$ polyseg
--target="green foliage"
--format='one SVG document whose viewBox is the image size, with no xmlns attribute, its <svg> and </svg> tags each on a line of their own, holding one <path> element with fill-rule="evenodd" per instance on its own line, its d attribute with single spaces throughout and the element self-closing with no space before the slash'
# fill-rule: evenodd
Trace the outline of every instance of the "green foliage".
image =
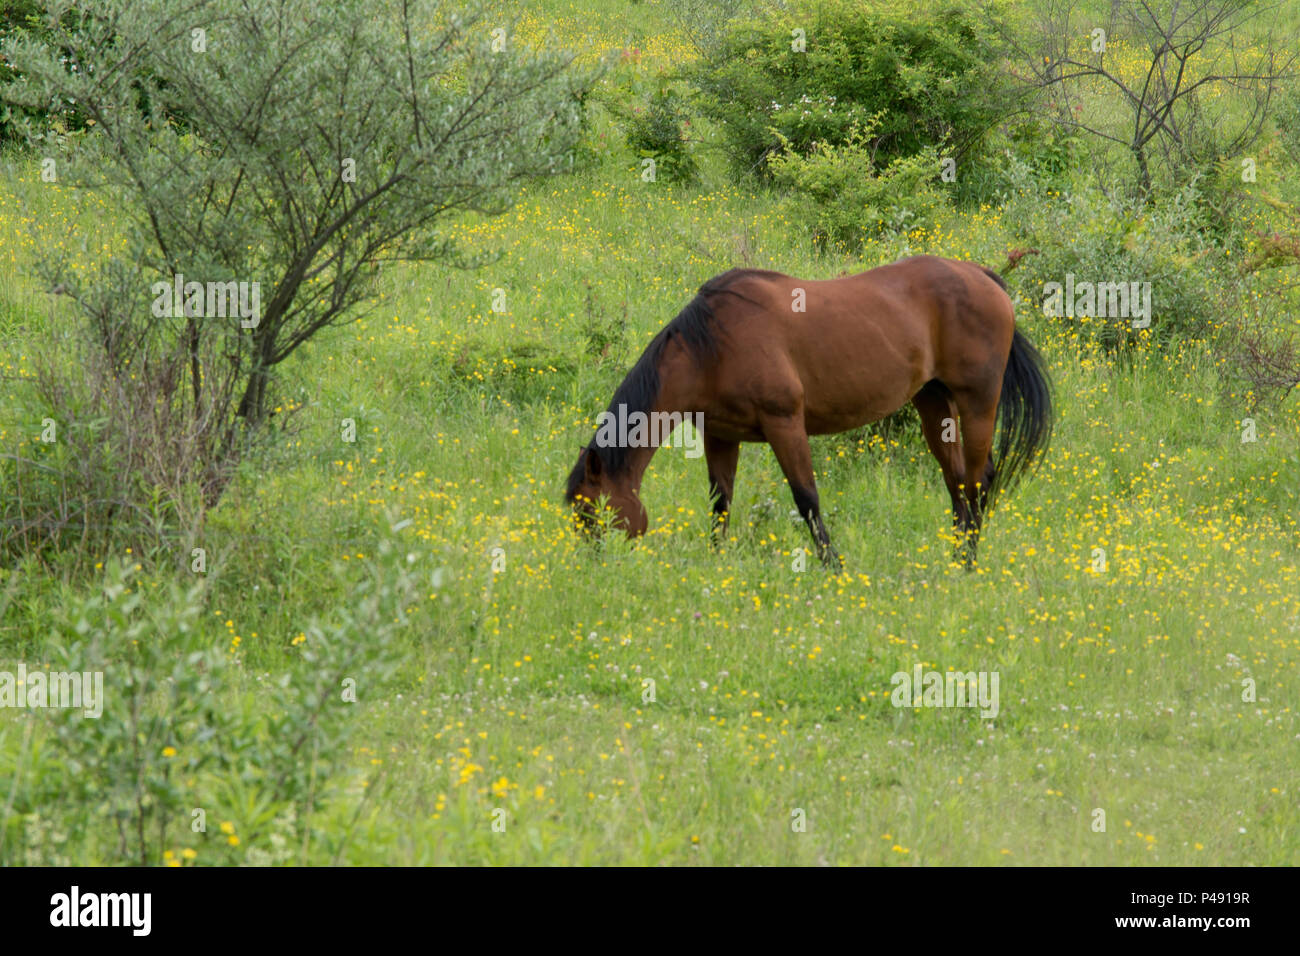
<svg viewBox="0 0 1300 956">
<path fill-rule="evenodd" d="M 637 156 L 653 158 L 656 165 L 656 178 L 661 176 L 668 181 L 686 183 L 694 181 L 698 174 L 698 168 L 690 151 L 684 128 L 690 122 L 680 97 L 672 90 L 661 86 L 641 105 L 633 107 L 625 113 L 627 145 Z"/>
<path fill-rule="evenodd" d="M 1045 195 L 1070 191 L 1073 187 L 1072 177 L 1083 153 L 1083 139 L 1075 129 L 1047 122 L 1032 115 L 1014 118 L 995 129 L 988 137 L 984 151 L 977 161 L 962 163 L 957 171 L 952 195 L 958 204 L 971 205 L 978 204 L 1001 205 L 1018 192 L 1029 190 Z"/>
<path fill-rule="evenodd" d="M 1275 107 L 1271 114 L 1276 134 L 1279 138 L 1287 154 L 1294 159 L 1300 160 L 1300 85 L 1292 83 L 1279 92 L 1275 101 Z"/>
<path fill-rule="evenodd" d="M 186 588 L 173 584 L 157 591 L 120 560 L 108 563 L 101 590 L 71 599 L 59 617 L 50 641 L 52 671 L 103 675 L 102 714 L 87 717 L 83 709 L 44 709 L 50 734 L 32 767 L 14 767 L 25 787 L 9 857 L 38 865 L 96 849 L 103 861 L 153 866 L 192 850 L 207 862 L 242 863 L 248 841 L 283 849 L 301 844 L 315 812 L 346 771 L 355 710 L 381 693 L 410 646 L 401 638 L 407 610 L 420 590 L 411 562 L 384 543 L 378 559 L 352 580 L 330 621 L 310 621 L 290 646 L 291 658 L 276 676 L 251 687 L 239 662 L 238 645 L 219 647 L 204 613 L 206 589 L 202 582 Z"/>
<path fill-rule="evenodd" d="M 1093 343 L 1109 354 L 1123 355 L 1148 337 L 1157 346 L 1207 337 L 1223 310 L 1231 283 L 1218 267 L 1223 254 L 1196 228 L 1198 193 L 1193 186 L 1154 204 L 1104 196 L 1094 191 L 1083 191 L 1053 200 L 1031 192 L 1020 196 L 1009 208 L 1006 217 L 1017 225 L 1024 247 L 1037 249 L 1039 254 L 1024 256 L 1013 284 L 1027 293 L 1036 312 L 1042 308 L 1044 283 L 1064 284 L 1069 273 L 1076 282 L 1135 282 L 1151 284 L 1152 311 L 1149 329 L 1134 329 L 1129 318 L 1068 315 L 1050 320 L 1070 325 L 1083 341 Z"/>
<path fill-rule="evenodd" d="M 774 180 L 812 201 L 809 212 L 814 240 L 819 247 L 834 246 L 856 252 L 866 240 L 887 233 L 894 233 L 931 225 L 935 211 L 946 202 L 937 184 L 941 160 L 933 147 L 924 147 L 917 154 L 893 160 L 885 169 L 876 169 L 872 134 L 881 121 L 878 113 L 861 126 L 848 130 L 846 142 L 838 148 L 822 141 L 807 153 L 795 149 L 792 143 L 778 132 L 782 150 L 768 161 Z"/>
<path fill-rule="evenodd" d="M 79 334 L 75 318 L 70 316 L 72 329 L 35 324 L 47 334 L 33 361 L 31 388 L 22 390 L 10 410 L 22 419 L 42 426 L 25 445 L 0 462 L 0 555 L 37 555 L 47 560 L 59 554 L 65 565 L 84 571 L 115 544 L 134 548 L 142 557 L 154 558 L 196 533 L 203 511 L 203 461 L 213 459 L 194 442 L 202 437 L 189 427 L 178 402 L 167 401 L 176 386 L 175 369 L 151 356 L 119 375 L 106 366 L 100 345 Z"/>
<path fill-rule="evenodd" d="M 94 834 L 115 833 L 117 842 L 111 854 L 121 861 L 145 865 L 161 862 L 161 852 L 186 825 L 190 807 L 202 806 L 191 793 L 196 776 L 225 767 L 218 743 L 227 738 L 232 720 L 219 695 L 229 661 L 204 638 L 200 623 L 202 585 L 183 590 L 176 586 L 162 598 L 132 586 L 133 570 L 116 559 L 107 566 L 101 591 L 74 599 L 65 609 L 51 641 L 53 671 L 103 675 L 103 713 L 93 718 L 76 709 L 47 709 L 52 732 L 47 756 L 62 769 L 62 786 L 39 808 L 40 815 L 57 816 L 59 803 L 83 808 L 82 814 L 61 817 L 65 841 L 76 844 Z M 61 852 L 62 846 L 29 848 L 36 854 Z"/>
<path fill-rule="evenodd" d="M 549 385 L 549 376 L 574 374 L 578 360 L 548 343 L 526 340 L 511 341 L 503 345 L 478 337 L 465 343 L 448 370 L 448 388 L 454 384 L 471 387 L 487 382 L 503 396 L 516 401 L 531 401 L 541 399 Z"/>
<path fill-rule="evenodd" d="M 626 300 L 618 310 L 609 312 L 595 302 L 590 280 L 585 285 L 584 319 L 582 326 L 586 354 L 598 360 L 603 360 L 611 354 L 620 354 L 626 342 L 628 330 L 628 313 Z"/>
<path fill-rule="evenodd" d="M 664 4 L 678 30 L 686 36 L 696 51 L 703 55 L 715 54 L 718 47 L 724 40 L 727 28 L 733 23 L 757 6 L 771 6 L 774 0 L 664 0 Z"/>
<path fill-rule="evenodd" d="M 1011 97 L 1007 80 L 1000 71 L 993 31 L 985 19 L 957 5 L 898 14 L 883 6 L 834 0 L 817 0 L 760 20 L 739 23 L 690 74 L 702 93 L 703 111 L 721 125 L 731 161 L 739 169 L 768 173 L 767 160 L 785 149 L 808 154 L 823 145 L 845 146 L 871 116 L 880 116 L 871 141 L 880 167 L 944 144 L 959 160 L 975 152 L 990 127 L 1003 114 Z M 797 51 L 792 26 L 805 31 L 806 52 Z"/>
<path fill-rule="evenodd" d="M 1070 171 L 1077 166 L 1082 147 L 1082 135 L 1076 130 L 1067 127 L 1063 128 L 1032 117 L 1022 119 L 1009 125 L 1006 134 L 1012 156 L 1024 163 L 1044 187 L 1059 187 L 1067 184 Z"/>
<path fill-rule="evenodd" d="M 20 34 L 30 34 L 47 43 L 54 39 L 55 30 L 48 21 L 51 15 L 58 16 L 66 27 L 74 24 L 78 15 L 64 4 L 49 4 L 44 0 L 7 0 L 0 8 L 0 87 L 21 81 L 22 74 L 9 61 L 8 51 Z M 0 144 L 24 141 L 23 127 L 32 128 L 41 137 L 86 129 L 87 115 L 72 100 L 54 98 L 46 102 L 10 107 L 0 101 Z M 74 71 L 81 57 L 74 48 L 65 46 L 60 49 L 60 63 L 66 70 Z"/>
</svg>

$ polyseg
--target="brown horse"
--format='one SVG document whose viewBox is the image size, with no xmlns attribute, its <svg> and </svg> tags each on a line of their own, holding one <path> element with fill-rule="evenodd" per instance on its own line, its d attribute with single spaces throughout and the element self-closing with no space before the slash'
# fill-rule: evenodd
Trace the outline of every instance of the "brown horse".
<svg viewBox="0 0 1300 956">
<path fill-rule="evenodd" d="M 1052 424 L 1051 393 L 1041 356 L 1017 329 L 1005 283 L 994 271 L 966 262 L 921 255 L 852 276 L 830 280 L 802 280 L 771 271 L 731 270 L 705 283 L 681 313 L 657 334 L 614 394 L 608 415 L 625 417 L 634 411 L 678 421 L 686 414 L 701 422 L 716 530 L 725 531 L 741 442 L 766 442 L 772 447 L 824 563 L 836 569 L 841 565 L 821 519 L 808 436 L 842 432 L 888 416 L 910 400 L 918 410 L 927 444 L 942 469 L 966 566 L 973 565 L 981 523 L 1001 492 L 1010 488 L 1046 447 Z M 609 441 L 602 429 L 580 453 L 565 492 L 583 524 L 593 526 L 598 503 L 604 500 L 630 538 L 644 533 L 649 519 L 638 495 L 643 473 L 665 433 Z M 996 459 L 992 455 L 997 418 L 1002 420 Z"/>
</svg>

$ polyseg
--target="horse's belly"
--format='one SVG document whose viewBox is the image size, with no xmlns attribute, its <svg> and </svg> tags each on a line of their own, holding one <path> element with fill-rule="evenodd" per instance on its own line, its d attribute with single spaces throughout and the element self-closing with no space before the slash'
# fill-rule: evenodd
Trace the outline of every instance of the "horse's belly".
<svg viewBox="0 0 1300 956">
<path fill-rule="evenodd" d="M 816 349 L 803 348 L 795 364 L 803 392 L 806 428 L 809 434 L 831 434 L 857 428 L 887 416 L 905 405 L 933 374 L 933 362 L 928 343 L 913 336 L 901 336 L 892 341 L 881 335 L 878 329 L 865 325 L 855 329 L 855 333 L 821 341 Z"/>
<path fill-rule="evenodd" d="M 835 434 L 861 427 L 869 423 L 883 418 L 896 411 L 906 403 L 906 398 L 902 403 L 893 406 L 885 405 L 874 405 L 862 406 L 851 411 L 847 409 L 840 411 L 831 410 L 819 411 L 809 408 L 805 412 L 805 430 L 810 435 Z"/>
<path fill-rule="evenodd" d="M 804 415 L 806 431 L 810 434 L 833 434 L 857 428 L 890 415 L 906 404 L 924 384 L 924 371 L 912 363 L 873 364 L 864 362 L 832 383 L 819 376 L 810 376 L 804 382 Z"/>
</svg>

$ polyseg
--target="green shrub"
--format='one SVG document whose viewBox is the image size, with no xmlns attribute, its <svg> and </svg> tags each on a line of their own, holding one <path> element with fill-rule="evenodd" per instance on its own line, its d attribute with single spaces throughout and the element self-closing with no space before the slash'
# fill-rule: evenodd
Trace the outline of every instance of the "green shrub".
<svg viewBox="0 0 1300 956">
<path fill-rule="evenodd" d="M 1287 154 L 1292 157 L 1300 157 L 1300 87 L 1293 83 L 1284 89 L 1276 99 L 1272 114 L 1275 130 Z"/>
<path fill-rule="evenodd" d="M 350 762 L 354 707 L 378 700 L 409 646 L 402 635 L 421 583 L 411 567 L 415 559 L 382 542 L 378 557 L 359 578 L 339 565 L 334 573 L 340 581 L 346 572 L 345 596 L 328 622 L 305 622 L 300 634 L 285 643 L 293 658 L 272 680 L 246 680 L 237 640 L 227 641 L 205 621 L 205 586 L 156 586 L 119 561 L 108 563 L 100 592 L 73 598 L 53 626 L 51 671 L 102 675 L 101 714 L 88 717 L 84 709 L 49 708 L 42 711 L 46 732 L 28 765 L 11 768 L 15 818 L 0 821 L 11 839 L 0 861 L 40 865 L 67 859 L 145 865 L 186 861 L 230 864 L 287 862 L 309 838 L 337 842 L 341 837 L 311 830 L 313 816 L 339 785 Z M 271 697 L 271 705 L 254 703 L 254 695 Z"/>
<path fill-rule="evenodd" d="M 690 121 L 679 96 L 669 88 L 661 87 L 648 97 L 642 105 L 626 110 L 623 115 L 627 145 L 638 157 L 654 159 L 657 177 L 674 182 L 689 183 L 697 179 L 698 169 L 690 150 L 684 127 Z"/>
<path fill-rule="evenodd" d="M 7 54 L 12 44 L 24 34 L 49 42 L 53 36 L 49 21 L 49 5 L 43 0 L 7 0 L 0 9 L 0 92 L 5 85 L 20 80 L 21 74 L 10 65 Z M 88 115 L 71 101 L 53 99 L 44 108 L 6 107 L 0 95 L 0 144 L 23 141 L 25 137 L 21 129 L 22 123 L 31 123 L 35 128 L 60 132 L 86 129 Z M 82 59 L 76 50 L 65 46 L 62 50 L 61 62 L 71 70 Z M 74 10 L 63 10 L 62 22 L 65 26 L 75 23 L 79 14 Z"/>
<path fill-rule="evenodd" d="M 875 162 L 882 167 L 946 142 L 957 159 L 971 155 L 1011 101 L 1010 86 L 999 68 L 992 28 L 985 19 L 956 6 L 898 14 L 874 5 L 835 0 L 816 0 L 767 19 L 732 26 L 716 49 L 689 74 L 701 92 L 702 110 L 721 125 L 728 154 L 736 168 L 767 174 L 767 159 L 787 149 L 806 154 L 823 145 L 842 146 L 872 115 L 882 117 L 874 132 Z M 799 52 L 791 27 L 805 30 L 806 52 Z"/>
<path fill-rule="evenodd" d="M 1024 257 L 1013 284 L 1029 296 L 1034 310 L 1043 315 L 1046 283 L 1064 284 L 1070 274 L 1076 282 L 1151 283 L 1150 326 L 1137 329 L 1128 317 L 1076 315 L 1051 316 L 1047 320 L 1067 324 L 1084 340 L 1111 354 L 1123 354 L 1146 339 L 1161 348 L 1174 341 L 1207 337 L 1222 310 L 1226 285 L 1219 263 L 1224 257 L 1196 228 L 1197 191 L 1189 187 L 1155 204 L 1106 197 L 1090 190 L 1051 200 L 1036 192 L 1021 193 L 1008 208 L 1005 219 L 1015 224 L 1024 240 L 1021 245 L 1038 249 L 1038 254 Z"/>
<path fill-rule="evenodd" d="M 1020 190 L 1033 190 L 1044 193 L 1069 191 L 1072 187 L 1071 173 L 1076 167 L 1082 152 L 1082 139 L 1078 132 L 1068 127 L 1059 127 L 1029 116 L 1004 124 L 988 136 L 983 153 L 976 162 L 966 162 L 958 169 L 952 196 L 959 204 L 977 204 L 1002 205 Z"/>
<path fill-rule="evenodd" d="M 946 200 L 936 183 L 941 162 L 935 148 L 925 147 L 914 155 L 893 160 L 885 170 L 876 169 L 871 135 L 881 121 L 879 115 L 871 117 L 866 125 L 850 130 L 845 145 L 835 147 L 823 142 L 806 154 L 796 150 L 790 141 L 778 133 L 784 149 L 769 160 L 774 180 L 810 200 L 808 213 L 815 242 L 820 249 L 832 246 L 854 252 L 868 239 L 932 224 L 934 213 Z"/>
</svg>

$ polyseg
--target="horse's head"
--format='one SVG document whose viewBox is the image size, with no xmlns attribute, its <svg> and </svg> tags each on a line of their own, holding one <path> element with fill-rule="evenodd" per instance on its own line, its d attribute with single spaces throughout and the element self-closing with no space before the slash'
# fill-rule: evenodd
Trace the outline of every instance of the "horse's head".
<svg viewBox="0 0 1300 956">
<path fill-rule="evenodd" d="M 645 533 L 648 523 L 648 516 L 628 473 L 612 476 L 595 447 L 586 447 L 581 450 L 576 464 L 569 478 L 565 499 L 573 505 L 580 527 L 585 531 L 599 533 L 601 526 L 598 508 L 602 502 L 613 514 L 612 524 L 623 529 L 630 539 Z"/>
</svg>

